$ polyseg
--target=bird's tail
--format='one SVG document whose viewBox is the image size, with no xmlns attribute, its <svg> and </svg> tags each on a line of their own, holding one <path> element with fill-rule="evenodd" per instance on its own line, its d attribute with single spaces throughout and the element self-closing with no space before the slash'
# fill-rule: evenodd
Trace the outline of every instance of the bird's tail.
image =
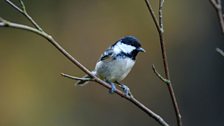
<svg viewBox="0 0 224 126">
<path fill-rule="evenodd" d="M 87 80 L 92 78 L 88 75 L 86 75 L 81 78 L 86 78 L 86 80 L 80 80 L 75 83 L 75 86 L 86 86 L 84 85 L 89 84 L 87 83 L 91 80 Z M 96 75 L 96 72 L 94 71 L 92 71 L 92 74 Z"/>
</svg>

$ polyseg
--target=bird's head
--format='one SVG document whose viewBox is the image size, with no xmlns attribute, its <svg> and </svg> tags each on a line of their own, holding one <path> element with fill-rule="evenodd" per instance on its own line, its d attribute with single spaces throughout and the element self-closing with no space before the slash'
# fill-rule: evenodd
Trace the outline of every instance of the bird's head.
<svg viewBox="0 0 224 126">
<path fill-rule="evenodd" d="M 131 58 L 134 60 L 135 60 L 138 53 L 141 52 L 145 52 L 145 51 L 141 46 L 140 42 L 136 37 L 132 36 L 126 36 L 122 38 L 116 42 L 113 46 L 114 50 L 117 54 L 122 53 Z"/>
</svg>

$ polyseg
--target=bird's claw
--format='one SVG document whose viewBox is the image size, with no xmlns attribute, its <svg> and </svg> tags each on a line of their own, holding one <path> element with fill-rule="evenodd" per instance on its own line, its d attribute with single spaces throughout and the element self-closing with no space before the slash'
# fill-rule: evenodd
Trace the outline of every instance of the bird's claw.
<svg viewBox="0 0 224 126">
<path fill-rule="evenodd" d="M 122 88 L 125 94 L 125 96 L 128 96 L 126 97 L 131 96 L 131 93 L 129 87 L 125 86 L 127 85 L 121 84 L 121 88 Z"/>
<path fill-rule="evenodd" d="M 110 88 L 109 93 L 113 94 L 115 92 L 116 88 L 115 84 L 114 83 L 110 83 L 111 87 L 111 90 Z"/>
<path fill-rule="evenodd" d="M 126 97 L 131 97 L 132 95 L 130 91 L 129 87 L 123 84 L 120 84 L 119 82 L 119 84 L 123 91 Z M 112 94 L 116 91 L 116 87 L 114 83 L 108 82 L 111 86 L 111 89 L 109 91 L 110 94 Z"/>
</svg>

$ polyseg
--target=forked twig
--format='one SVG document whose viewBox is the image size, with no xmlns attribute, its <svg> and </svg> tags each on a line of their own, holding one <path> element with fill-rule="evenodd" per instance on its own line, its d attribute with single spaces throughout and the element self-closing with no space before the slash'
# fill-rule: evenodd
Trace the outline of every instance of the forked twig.
<svg viewBox="0 0 224 126">
<path fill-rule="evenodd" d="M 164 0 L 159 0 L 159 12 L 158 10 L 159 16 L 159 22 L 157 19 L 154 12 L 152 7 L 149 1 L 150 0 L 145 0 L 145 2 L 148 8 L 150 15 L 153 19 L 154 23 L 159 34 L 160 43 L 162 55 L 163 64 L 165 73 L 165 78 L 163 78 L 154 68 L 154 73 L 165 83 L 167 83 L 167 85 L 171 98 L 175 112 L 176 118 L 177 118 L 177 122 L 178 126 L 182 126 L 181 114 L 180 113 L 176 98 L 172 85 L 172 83 L 170 81 L 170 77 L 168 63 L 167 57 L 165 44 L 164 39 L 163 32 L 164 34 L 163 21 L 163 8 Z"/>
<path fill-rule="evenodd" d="M 161 80 L 167 84 L 170 84 L 171 82 L 171 81 L 164 78 L 156 69 L 154 64 L 153 63 L 152 68 L 157 77 Z"/>
<path fill-rule="evenodd" d="M 7 3 L 19 12 L 23 14 L 34 26 L 35 27 L 32 27 L 25 25 L 15 23 L 2 19 L 0 19 L 0 27 L 7 27 L 19 29 L 29 31 L 41 36 L 48 40 L 48 41 L 69 60 L 81 70 L 90 76 L 94 81 L 103 86 L 109 89 L 112 87 L 107 83 L 94 75 L 83 65 L 79 62 L 73 57 L 63 48 L 59 44 L 54 38 L 43 30 L 32 18 L 27 12 L 24 3 L 20 0 L 20 1 L 22 8 L 22 9 L 9 0 L 6 0 Z M 149 116 L 156 120 L 157 122 L 163 126 L 169 126 L 159 115 L 155 113 L 145 106 L 140 102 L 132 96 L 128 96 L 118 89 L 117 90 L 116 88 L 115 93 L 124 98 L 135 105 Z M 72 77 L 72 76 L 65 74 L 62 75 L 64 76 L 72 79 L 82 79 L 80 78 Z"/>
<path fill-rule="evenodd" d="M 223 35 L 224 33 L 224 15 L 222 5 L 221 0 L 209 0 L 215 9 L 217 13 L 219 18 L 220 24 L 222 31 Z"/>
<path fill-rule="evenodd" d="M 36 28 L 41 31 L 42 31 L 41 27 L 37 24 L 27 12 L 26 8 L 23 1 L 21 0 L 19 0 L 22 7 L 22 9 L 20 8 L 12 2 L 10 0 L 6 0 L 6 1 L 11 7 L 12 5 L 12 9 L 13 8 L 25 16 L 35 27 Z"/>
</svg>

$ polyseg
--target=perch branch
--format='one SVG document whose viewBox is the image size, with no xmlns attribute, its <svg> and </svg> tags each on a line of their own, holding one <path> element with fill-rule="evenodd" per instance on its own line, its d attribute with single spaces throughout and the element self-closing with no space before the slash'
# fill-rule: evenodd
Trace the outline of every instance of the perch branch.
<svg viewBox="0 0 224 126">
<path fill-rule="evenodd" d="M 163 63 L 165 74 L 166 80 L 170 80 L 170 77 L 168 63 L 166 50 L 166 46 L 165 45 L 163 33 L 164 33 L 163 24 L 163 8 L 164 0 L 159 0 L 159 22 L 157 19 L 154 12 L 152 7 L 149 1 L 150 0 L 145 0 L 145 2 L 148 8 L 150 14 L 153 19 L 155 25 L 159 34 L 161 50 L 162 54 Z M 176 118 L 177 118 L 177 122 L 178 126 L 182 126 L 181 114 L 180 113 L 176 98 L 171 82 L 170 81 L 167 85 L 171 98 L 175 112 Z M 165 81 L 164 81 L 165 83 L 167 82 Z"/>
<path fill-rule="evenodd" d="M 69 60 L 81 70 L 90 76 L 94 81 L 107 88 L 110 89 L 111 87 L 109 84 L 104 81 L 100 79 L 94 75 L 83 65 L 79 62 L 66 51 L 52 36 L 48 34 L 44 31 L 42 29 L 29 15 L 26 11 L 24 3 L 20 0 L 21 6 L 22 4 L 22 9 L 17 6 L 12 2 L 10 0 L 6 0 L 6 2 L 19 12 L 23 14 L 34 26 L 35 28 L 25 25 L 15 23 L 2 19 L 0 19 L 0 27 L 7 27 L 19 29 L 24 30 L 35 33 L 36 34 L 46 39 L 59 51 Z M 144 112 L 150 117 L 151 117 L 157 121 L 157 122 L 163 126 L 169 126 L 159 115 L 155 113 L 145 106 L 135 98 L 133 97 L 135 96 L 126 96 L 123 92 L 116 88 L 115 93 L 132 103 Z M 66 77 L 70 77 L 68 76 L 67 76 L 64 74 Z"/>
<path fill-rule="evenodd" d="M 224 17 L 222 5 L 221 0 L 210 0 L 211 3 L 215 9 L 218 15 L 221 27 L 223 35 L 224 33 Z"/>
</svg>

